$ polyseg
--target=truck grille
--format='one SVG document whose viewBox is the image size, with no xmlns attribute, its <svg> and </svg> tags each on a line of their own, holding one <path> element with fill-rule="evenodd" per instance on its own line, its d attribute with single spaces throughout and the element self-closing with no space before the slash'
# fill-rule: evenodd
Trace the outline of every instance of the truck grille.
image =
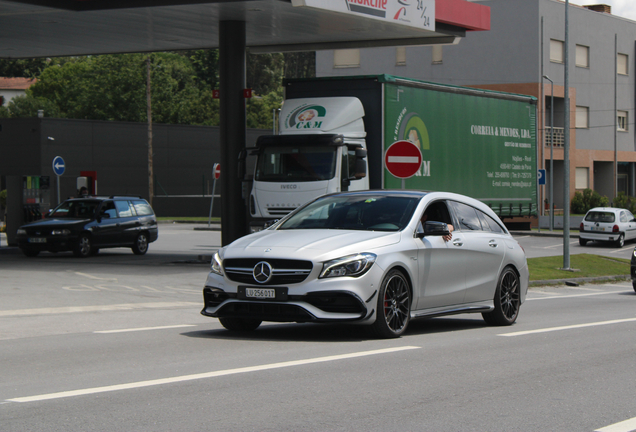
<svg viewBox="0 0 636 432">
<path fill-rule="evenodd" d="M 292 260 L 280 259 L 269 259 L 251 258 L 249 259 L 228 259 L 224 261 L 224 268 L 226 276 L 231 280 L 239 283 L 263 285 L 286 285 L 299 283 L 305 280 L 310 273 L 313 267 L 311 261 Z M 260 262 L 266 262 L 271 266 L 272 276 L 268 281 L 264 283 L 257 281 L 254 277 L 254 269 Z"/>
<path fill-rule="evenodd" d="M 268 207 L 267 209 L 268 213 L 272 216 L 284 216 L 295 210 L 295 208 L 289 207 L 290 208 L 280 207 Z"/>
</svg>

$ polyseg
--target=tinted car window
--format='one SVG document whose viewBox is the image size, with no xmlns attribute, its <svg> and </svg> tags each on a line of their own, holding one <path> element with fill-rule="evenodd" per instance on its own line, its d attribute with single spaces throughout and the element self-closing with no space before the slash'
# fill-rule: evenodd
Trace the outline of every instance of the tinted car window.
<svg viewBox="0 0 636 432">
<path fill-rule="evenodd" d="M 146 201 L 142 200 L 133 200 L 132 203 L 137 214 L 139 216 L 154 215 L 153 211 L 151 207 Z"/>
<path fill-rule="evenodd" d="M 489 227 L 492 232 L 501 233 L 505 233 L 504 229 L 500 226 L 500 224 L 491 217 L 488 215 L 484 213 L 482 213 L 478 211 L 478 212 L 482 214 L 487 222 Z"/>
<path fill-rule="evenodd" d="M 109 218 L 117 218 L 117 211 L 114 202 L 110 201 L 107 201 L 102 204 L 102 206 L 100 210 L 100 216 L 104 217 L 105 216 Z"/>
<path fill-rule="evenodd" d="M 101 201 L 94 200 L 78 200 L 76 201 L 66 201 L 62 203 L 52 211 L 49 216 L 55 218 L 91 218 L 95 214 L 95 210 Z"/>
<path fill-rule="evenodd" d="M 611 223 L 615 222 L 615 214 L 612 212 L 592 211 L 587 213 L 585 217 L 585 221 L 592 222 L 596 222 Z"/>
<path fill-rule="evenodd" d="M 481 224 L 475 208 L 458 202 L 450 202 L 455 211 L 458 220 L 460 225 L 458 228 L 461 230 L 481 230 Z"/>
<path fill-rule="evenodd" d="M 129 202 L 125 201 L 117 200 L 116 202 L 115 200 L 115 205 L 119 214 L 119 217 L 131 217 L 133 216 L 133 212 Z"/>
</svg>

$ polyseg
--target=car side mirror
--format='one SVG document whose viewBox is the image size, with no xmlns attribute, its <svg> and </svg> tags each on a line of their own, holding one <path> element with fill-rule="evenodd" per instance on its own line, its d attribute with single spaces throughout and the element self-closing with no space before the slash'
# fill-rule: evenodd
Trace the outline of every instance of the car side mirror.
<svg viewBox="0 0 636 432">
<path fill-rule="evenodd" d="M 447 224 L 443 222 L 433 221 L 426 221 L 423 227 L 423 231 L 419 231 L 415 234 L 418 238 L 422 238 L 428 236 L 443 236 L 451 234 L 449 230 Z"/>
</svg>

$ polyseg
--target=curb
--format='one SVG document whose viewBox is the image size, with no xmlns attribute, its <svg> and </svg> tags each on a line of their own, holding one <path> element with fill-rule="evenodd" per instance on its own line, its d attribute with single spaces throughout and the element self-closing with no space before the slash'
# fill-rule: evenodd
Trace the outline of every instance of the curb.
<svg viewBox="0 0 636 432">
<path fill-rule="evenodd" d="M 627 281 L 632 279 L 629 275 L 616 275 L 612 276 L 590 277 L 573 278 L 561 279 L 529 281 L 529 287 L 543 286 L 550 285 L 560 285 L 564 284 L 570 286 L 577 286 L 581 284 L 592 282 L 622 281 Z"/>
</svg>

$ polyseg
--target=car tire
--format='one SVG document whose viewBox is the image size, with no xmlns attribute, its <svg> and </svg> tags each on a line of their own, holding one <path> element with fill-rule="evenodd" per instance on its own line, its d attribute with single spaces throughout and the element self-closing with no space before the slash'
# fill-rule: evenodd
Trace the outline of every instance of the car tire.
<svg viewBox="0 0 636 432">
<path fill-rule="evenodd" d="M 384 278 L 380 287 L 377 304 L 376 320 L 372 325 L 371 330 L 375 337 L 386 339 L 399 337 L 405 332 L 410 321 L 411 297 L 411 292 L 409 282 L 402 272 L 394 269 L 389 272 Z"/>
<path fill-rule="evenodd" d="M 520 282 L 519 277 L 513 268 L 507 266 L 502 272 L 499 278 L 494 298 L 494 310 L 486 313 L 482 313 L 482 317 L 489 325 L 500 326 L 505 326 L 512 325 L 516 320 L 519 312 L 520 304 Z"/>
<path fill-rule="evenodd" d="M 132 249 L 133 253 L 137 255 L 143 255 L 147 252 L 148 248 L 148 235 L 145 233 L 140 233 L 137 237 L 131 249 Z"/>
<path fill-rule="evenodd" d="M 25 256 L 30 257 L 36 257 L 40 252 L 41 251 L 30 249 L 28 249 L 24 248 L 26 249 L 21 249 L 21 250 Z"/>
<path fill-rule="evenodd" d="M 586 246 L 586 245 L 588 241 L 588 240 L 580 238 L 579 239 L 579 245 L 582 246 Z"/>
<path fill-rule="evenodd" d="M 636 292 L 636 281 L 632 281 L 632 285 L 635 292 Z"/>
<path fill-rule="evenodd" d="M 232 317 L 226 317 L 222 318 L 219 318 L 220 323 L 228 330 L 233 331 L 254 331 L 259 327 L 262 322 L 261 320 L 253 319 L 247 319 Z"/>
<path fill-rule="evenodd" d="M 625 243 L 625 239 L 624 234 L 620 234 L 618 239 L 615 244 L 616 247 L 621 248 L 623 247 Z"/>
<path fill-rule="evenodd" d="M 73 250 L 74 255 L 77 257 L 84 258 L 89 257 L 92 253 L 93 248 L 92 245 L 92 241 L 90 236 L 86 234 L 81 234 Z"/>
</svg>

